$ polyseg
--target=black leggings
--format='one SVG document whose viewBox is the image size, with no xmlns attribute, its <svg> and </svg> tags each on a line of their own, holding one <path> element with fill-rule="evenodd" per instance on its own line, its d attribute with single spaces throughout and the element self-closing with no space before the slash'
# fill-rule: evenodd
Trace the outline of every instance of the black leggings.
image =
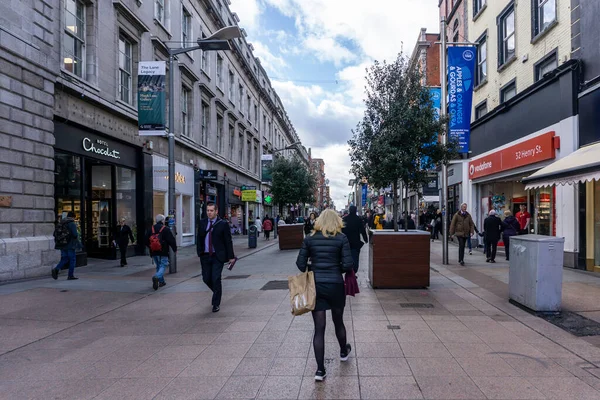
<svg viewBox="0 0 600 400">
<path fill-rule="evenodd" d="M 324 370 L 325 333 L 326 323 L 326 311 L 312 311 L 315 329 L 313 341 L 315 356 L 317 362 L 318 370 Z M 339 309 L 333 309 L 331 310 L 333 322 L 334 322 L 336 336 L 338 340 L 341 350 L 345 350 L 347 342 L 346 333 L 346 329 L 343 322 L 343 316 L 344 308 Z"/>
</svg>

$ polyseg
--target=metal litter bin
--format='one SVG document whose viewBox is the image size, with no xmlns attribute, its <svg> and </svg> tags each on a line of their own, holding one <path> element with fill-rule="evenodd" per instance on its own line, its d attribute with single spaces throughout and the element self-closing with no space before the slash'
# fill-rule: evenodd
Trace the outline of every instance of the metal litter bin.
<svg viewBox="0 0 600 400">
<path fill-rule="evenodd" d="M 248 248 L 256 248 L 257 246 L 257 229 L 255 225 L 251 225 L 248 230 Z"/>
<path fill-rule="evenodd" d="M 534 311 L 547 312 L 553 312 L 560 311 L 562 299 L 562 292 L 564 245 L 564 238 L 541 235 L 524 235 L 510 237 L 509 285 L 509 298 L 514 301 Z"/>
</svg>

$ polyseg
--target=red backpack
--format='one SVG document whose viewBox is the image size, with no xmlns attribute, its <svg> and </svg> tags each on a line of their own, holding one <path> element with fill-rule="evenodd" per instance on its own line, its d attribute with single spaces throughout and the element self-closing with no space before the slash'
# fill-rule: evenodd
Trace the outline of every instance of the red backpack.
<svg viewBox="0 0 600 400">
<path fill-rule="evenodd" d="M 162 226 L 158 233 L 155 232 L 154 227 L 152 227 L 152 234 L 149 239 L 149 247 L 151 252 L 161 252 L 163 248 L 163 242 L 161 239 L 161 234 L 164 228 L 166 227 Z"/>
</svg>

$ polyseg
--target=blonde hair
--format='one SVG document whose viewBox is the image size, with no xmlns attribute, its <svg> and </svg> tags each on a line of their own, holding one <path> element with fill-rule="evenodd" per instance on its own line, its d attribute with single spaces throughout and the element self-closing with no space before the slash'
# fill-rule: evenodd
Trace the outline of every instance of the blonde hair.
<svg viewBox="0 0 600 400">
<path fill-rule="evenodd" d="M 344 225 L 343 221 L 336 212 L 331 209 L 325 209 L 319 216 L 316 220 L 314 226 L 314 230 L 312 235 L 319 231 L 323 234 L 324 237 L 329 237 L 329 235 L 335 235 L 342 232 L 342 229 Z"/>
<path fill-rule="evenodd" d="M 505 217 L 512 216 L 512 212 L 510 210 L 506 210 L 505 209 L 504 214 Z"/>
</svg>

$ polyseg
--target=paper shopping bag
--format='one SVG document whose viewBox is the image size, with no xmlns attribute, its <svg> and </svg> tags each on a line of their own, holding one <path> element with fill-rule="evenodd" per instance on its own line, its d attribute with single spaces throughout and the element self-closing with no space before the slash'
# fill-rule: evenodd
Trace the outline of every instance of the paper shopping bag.
<svg viewBox="0 0 600 400">
<path fill-rule="evenodd" d="M 293 315 L 298 316 L 308 312 L 314 310 L 316 302 L 316 292 L 314 274 L 312 271 L 307 271 L 295 276 L 288 277 L 288 281 L 290 293 L 291 307 L 291 311 Z"/>
</svg>

